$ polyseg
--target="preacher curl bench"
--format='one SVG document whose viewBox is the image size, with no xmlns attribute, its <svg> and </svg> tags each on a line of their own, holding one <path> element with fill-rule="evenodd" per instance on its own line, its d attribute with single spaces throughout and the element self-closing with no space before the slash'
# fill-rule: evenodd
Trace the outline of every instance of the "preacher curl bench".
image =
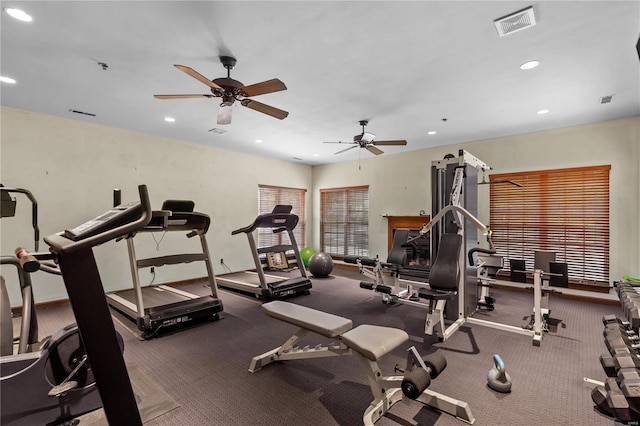
<svg viewBox="0 0 640 426">
<path fill-rule="evenodd" d="M 446 359 L 436 352 L 422 359 L 414 346 L 408 349 L 407 362 L 405 370 L 396 367 L 397 371 L 403 372 L 405 376 L 383 376 L 377 362 L 383 356 L 397 348 L 408 340 L 408 334 L 403 330 L 388 327 L 369 325 L 361 325 L 354 328 L 351 320 L 346 318 L 283 301 L 273 301 L 262 305 L 263 311 L 269 316 L 299 327 L 298 331 L 282 345 L 261 355 L 254 357 L 249 368 L 252 373 L 273 362 L 348 355 L 355 355 L 363 364 L 374 399 L 363 415 L 364 426 L 371 426 L 389 411 L 394 404 L 402 399 L 403 395 L 456 417 L 472 425 L 475 420 L 467 403 L 427 389 L 432 378 L 436 377 L 446 366 Z M 320 345 L 300 348 L 295 344 L 310 331 L 336 341 L 328 346 Z"/>
</svg>

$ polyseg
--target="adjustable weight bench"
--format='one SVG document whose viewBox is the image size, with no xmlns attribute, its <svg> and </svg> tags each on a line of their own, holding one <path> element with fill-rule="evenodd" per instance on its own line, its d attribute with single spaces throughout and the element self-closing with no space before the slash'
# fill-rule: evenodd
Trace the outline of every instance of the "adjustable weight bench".
<svg viewBox="0 0 640 426">
<path fill-rule="evenodd" d="M 408 397 L 447 413 L 471 424 L 475 421 L 468 404 L 427 389 L 432 379 L 438 376 L 446 366 L 446 359 L 437 353 L 421 358 L 415 347 L 408 348 L 407 363 L 405 370 L 396 367 L 396 371 L 404 372 L 404 376 L 383 376 L 377 362 L 381 358 L 407 341 L 409 336 L 404 330 L 388 327 L 369 325 L 360 325 L 354 328 L 351 320 L 346 318 L 283 301 L 272 301 L 262 305 L 262 310 L 269 316 L 296 326 L 300 329 L 282 345 L 252 359 L 249 371 L 254 373 L 272 362 L 347 355 L 355 355 L 363 364 L 374 399 L 363 415 L 363 421 L 366 426 L 371 426 L 389 411 L 394 404 L 402 399 L 403 394 Z M 310 331 L 336 341 L 328 346 L 322 345 L 299 347 L 295 344 Z"/>
</svg>

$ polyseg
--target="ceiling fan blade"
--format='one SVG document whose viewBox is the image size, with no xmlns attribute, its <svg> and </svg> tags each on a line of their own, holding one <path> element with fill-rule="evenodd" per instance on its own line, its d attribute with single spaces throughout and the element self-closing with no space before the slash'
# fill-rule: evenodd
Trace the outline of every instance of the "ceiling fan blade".
<svg viewBox="0 0 640 426">
<path fill-rule="evenodd" d="M 208 94 L 181 94 L 179 95 L 155 95 L 153 96 L 157 99 L 179 99 L 198 98 L 211 98 L 215 96 Z"/>
<path fill-rule="evenodd" d="M 287 117 L 289 113 L 286 111 L 264 104 L 251 99 L 243 99 L 241 102 L 242 105 L 246 107 L 271 116 L 281 120 Z"/>
<path fill-rule="evenodd" d="M 354 144 L 354 142 L 335 141 L 325 141 L 323 143 L 341 144 Z"/>
<path fill-rule="evenodd" d="M 233 109 L 233 105 L 221 105 L 219 108 L 217 120 L 217 124 L 222 125 L 230 124 L 231 122 Z"/>
<path fill-rule="evenodd" d="M 334 153 L 335 154 L 339 154 L 345 152 L 354 148 L 358 147 L 358 145 L 354 145 L 350 147 Z"/>
<path fill-rule="evenodd" d="M 242 95 L 246 97 L 250 97 L 285 90 L 287 89 L 286 85 L 278 79 L 272 79 L 270 80 L 254 84 L 240 88 L 239 90 Z"/>
<path fill-rule="evenodd" d="M 175 67 L 212 88 L 217 89 L 224 91 L 224 89 L 193 69 L 187 66 L 181 65 L 176 64 Z"/>
<path fill-rule="evenodd" d="M 370 145 L 369 145 L 365 147 L 368 151 L 376 155 L 379 155 L 384 153 L 383 151 L 379 149 L 374 146 Z"/>
<path fill-rule="evenodd" d="M 385 141 L 376 141 L 372 142 L 373 145 L 380 146 L 403 146 L 407 145 L 407 141 L 405 140 L 387 140 Z"/>
</svg>

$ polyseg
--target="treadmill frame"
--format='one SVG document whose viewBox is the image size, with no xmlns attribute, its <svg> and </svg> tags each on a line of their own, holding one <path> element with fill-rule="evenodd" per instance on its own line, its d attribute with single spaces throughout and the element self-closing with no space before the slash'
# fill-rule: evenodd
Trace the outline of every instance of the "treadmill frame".
<svg viewBox="0 0 640 426">
<path fill-rule="evenodd" d="M 251 271 L 241 271 L 217 276 L 221 287 L 226 287 L 250 293 L 255 293 L 257 297 L 262 297 L 268 299 L 277 299 L 298 294 L 310 294 L 309 290 L 312 286 L 311 280 L 308 278 L 293 231 L 298 221 L 298 216 L 290 213 L 277 213 L 279 206 L 275 207 L 274 212 L 261 215 L 249 226 L 233 231 L 232 235 L 243 232 L 247 236 L 254 262 L 256 267 L 255 271 L 259 280 L 259 285 L 254 285 L 244 282 L 238 277 Z M 286 253 L 293 250 L 300 276 L 288 279 L 280 276 L 265 274 L 260 255 L 272 252 L 283 252 Z M 263 247 L 257 247 L 254 232 L 259 228 L 269 228 L 276 232 L 287 232 L 291 244 Z M 272 226 L 265 226 L 262 222 L 271 222 Z"/>
<path fill-rule="evenodd" d="M 161 330 L 182 327 L 198 321 L 219 319 L 219 314 L 223 309 L 222 301 L 218 298 L 217 285 L 211 264 L 209 251 L 205 235 L 208 229 L 209 219 L 207 215 L 196 213 L 174 213 L 162 210 L 153 212 L 152 223 L 138 232 L 157 232 L 188 231 L 187 238 L 198 235 L 202 249 L 202 253 L 187 254 L 179 254 L 142 259 L 137 259 L 133 236 L 126 239 L 133 285 L 133 289 L 121 290 L 107 294 L 107 299 L 111 307 L 135 323 L 143 339 L 148 339 L 157 335 Z M 211 290 L 211 295 L 200 296 L 163 284 L 142 287 L 139 275 L 139 269 L 150 267 L 157 267 L 168 265 L 189 263 L 195 261 L 204 261 L 207 272 L 207 280 Z M 163 296 L 174 300 L 164 304 L 149 307 L 145 307 L 145 292 L 158 291 L 171 296 Z M 183 219 L 175 220 L 176 215 L 181 217 L 186 215 L 199 215 L 204 219 L 203 226 L 196 228 L 186 226 Z M 123 297 L 123 293 L 133 291 L 135 303 Z M 162 218 L 160 227 L 154 219 Z M 172 220 L 180 224 L 175 226 L 171 224 Z"/>
</svg>

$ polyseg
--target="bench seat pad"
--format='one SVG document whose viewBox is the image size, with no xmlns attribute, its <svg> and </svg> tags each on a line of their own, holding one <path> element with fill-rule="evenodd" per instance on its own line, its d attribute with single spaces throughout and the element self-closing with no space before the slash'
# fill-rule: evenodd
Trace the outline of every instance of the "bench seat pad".
<svg viewBox="0 0 640 426">
<path fill-rule="evenodd" d="M 407 341 L 409 337 L 405 331 L 400 329 L 380 326 L 368 325 L 360 325 L 342 335 L 342 342 L 347 346 L 358 352 L 371 361 L 376 361 L 383 356 Z"/>
<path fill-rule="evenodd" d="M 272 317 L 311 331 L 330 338 L 334 338 L 351 329 L 353 325 L 351 320 L 346 318 L 287 302 L 281 301 L 272 301 L 262 305 L 263 312 Z"/>
</svg>

